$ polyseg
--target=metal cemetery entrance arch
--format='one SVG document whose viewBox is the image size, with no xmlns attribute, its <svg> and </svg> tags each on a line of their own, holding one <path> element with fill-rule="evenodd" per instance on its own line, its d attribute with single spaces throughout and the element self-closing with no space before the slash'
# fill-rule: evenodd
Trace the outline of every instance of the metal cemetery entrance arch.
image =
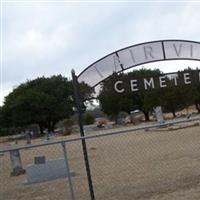
<svg viewBox="0 0 200 200">
<path fill-rule="evenodd" d="M 88 180 L 88 183 L 90 192 L 91 200 L 94 200 L 95 198 L 90 170 L 89 160 L 88 158 L 86 142 L 84 138 L 84 132 L 82 120 L 82 112 L 80 99 L 79 94 L 79 90 L 78 83 L 83 82 L 87 84 L 91 87 L 94 87 L 101 83 L 104 80 L 110 77 L 114 72 L 117 73 L 121 72 L 130 68 L 138 66 L 143 64 L 161 61 L 174 60 L 193 60 L 200 61 L 200 42 L 191 41 L 183 40 L 161 40 L 157 41 L 154 41 L 138 44 L 121 49 L 114 52 L 100 59 L 89 66 L 85 69 L 76 77 L 75 72 L 76 71 L 72 70 L 72 75 L 75 95 L 79 120 L 80 133 L 83 138 L 82 140 L 82 144 L 85 163 Z"/>
<path fill-rule="evenodd" d="M 78 82 L 84 82 L 93 87 L 97 85 L 105 79 L 112 75 L 114 72 L 118 73 L 133 67 L 144 64 L 154 62 L 172 60 L 195 60 L 200 61 L 200 42 L 189 41 L 183 40 L 162 40 L 160 41 L 155 41 L 138 44 L 121 49 L 114 52 L 100 59 L 89 66 L 78 75 Z"/>
</svg>

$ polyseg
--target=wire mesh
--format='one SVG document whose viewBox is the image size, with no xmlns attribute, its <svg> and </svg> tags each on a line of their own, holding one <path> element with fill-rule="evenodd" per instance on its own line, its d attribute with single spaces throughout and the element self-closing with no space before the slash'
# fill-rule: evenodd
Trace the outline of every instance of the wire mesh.
<svg viewBox="0 0 200 200">
<path fill-rule="evenodd" d="M 24 149 L 20 150 L 20 154 L 22 162 L 22 166 L 26 171 L 26 173 L 18 176 L 11 176 L 12 169 L 11 165 L 9 152 L 3 153 L 0 158 L 1 168 L 0 166 L 1 182 L 1 192 L 0 199 L 4 200 L 8 199 L 19 200 L 28 200 L 44 199 L 53 200 L 57 199 L 62 200 L 71 199 L 68 177 L 64 176 L 61 178 L 59 170 L 63 170 L 60 165 L 56 167 L 51 165 L 48 166 L 47 173 L 55 173 L 55 177 L 53 174 L 44 174 L 44 169 L 38 168 L 34 169 L 39 171 L 36 171 L 37 180 L 29 178 L 30 183 L 27 183 L 28 171 L 31 167 L 39 165 L 34 164 L 35 157 L 45 157 L 45 162 L 52 161 L 60 161 L 64 160 L 64 156 L 62 147 L 60 143 L 54 145 L 37 147 L 38 148 Z M 75 199 L 89 199 L 88 193 L 87 182 L 86 174 L 84 168 L 84 161 L 82 155 L 80 141 L 71 144 L 65 145 L 68 153 L 68 159 L 72 182 L 75 195 Z M 37 177 L 41 175 L 41 177 Z"/>
<path fill-rule="evenodd" d="M 182 195 L 185 199 L 189 199 L 190 189 L 197 185 L 196 191 L 192 194 L 200 198 L 199 190 L 200 188 L 200 173 L 199 169 L 200 165 L 200 151 L 199 153 L 200 146 L 199 141 L 200 137 L 199 132 L 200 131 L 199 126 L 186 131 L 183 129 L 172 132 L 162 132 L 157 131 L 155 132 L 137 131 L 122 135 L 110 136 L 93 140 L 88 142 L 89 156 L 96 199 L 101 200 L 105 199 L 110 200 L 155 199 L 173 199 L 169 197 L 175 195 L 177 200 Z"/>
<path fill-rule="evenodd" d="M 200 148 L 199 119 L 196 118 L 196 122 L 190 121 L 177 125 L 178 129 L 162 128 L 155 127 L 138 129 L 128 129 L 128 127 L 113 129 L 113 133 L 109 134 L 107 130 L 99 131 L 93 137 L 88 134 L 85 138 L 86 140 L 92 178 L 96 200 L 129 200 L 138 199 L 143 200 L 148 199 L 153 200 L 184 199 L 182 200 L 191 199 L 196 200 L 200 199 Z M 11 176 L 12 171 L 9 151 L 0 154 L 0 200 L 52 200 L 57 199 L 62 200 L 67 199 L 71 200 L 69 182 L 67 177 L 61 177 L 46 181 L 29 184 L 25 183 L 28 175 L 27 172 L 30 167 L 35 165 L 35 157 L 45 156 L 46 162 L 54 160 L 63 160 L 64 156 L 62 144 L 64 143 L 66 148 L 69 167 L 75 200 L 88 200 L 90 198 L 83 154 L 82 149 L 81 138 L 73 140 L 61 140 L 54 144 L 38 146 L 31 148 L 19 149 L 23 168 L 27 173 L 18 176 Z M 37 144 L 42 141 L 37 139 L 32 141 L 32 144 Z M 52 171 L 53 169 L 55 173 L 61 169 L 56 168 L 47 170 Z M 196 124 L 196 126 L 189 126 L 192 124 Z M 186 128 L 187 123 L 190 128 Z"/>
</svg>

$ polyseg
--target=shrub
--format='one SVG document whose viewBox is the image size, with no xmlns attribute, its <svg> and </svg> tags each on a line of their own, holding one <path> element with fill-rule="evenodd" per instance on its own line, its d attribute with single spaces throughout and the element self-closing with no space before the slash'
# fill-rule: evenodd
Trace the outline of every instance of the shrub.
<svg viewBox="0 0 200 200">
<path fill-rule="evenodd" d="M 95 120 L 93 116 L 92 114 L 91 116 L 91 114 L 87 112 L 83 114 L 83 121 L 84 125 L 86 125 L 93 124 Z"/>
<path fill-rule="evenodd" d="M 72 131 L 72 128 L 73 124 L 74 124 L 72 119 L 65 119 L 64 121 L 63 119 L 63 124 L 64 128 L 63 135 L 70 135 Z"/>
</svg>

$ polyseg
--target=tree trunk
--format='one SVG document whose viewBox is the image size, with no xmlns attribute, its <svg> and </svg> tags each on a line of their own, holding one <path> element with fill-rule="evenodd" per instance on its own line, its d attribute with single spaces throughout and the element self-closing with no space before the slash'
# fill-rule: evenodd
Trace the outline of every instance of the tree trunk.
<svg viewBox="0 0 200 200">
<path fill-rule="evenodd" d="M 145 121 L 149 121 L 150 120 L 149 117 L 149 112 L 147 112 L 143 111 L 143 112 L 145 116 Z"/>
<path fill-rule="evenodd" d="M 196 102 L 195 104 L 196 106 L 196 110 L 197 108 L 198 113 L 200 113 L 200 104 Z"/>
<path fill-rule="evenodd" d="M 40 134 L 43 135 L 44 134 L 43 130 L 44 132 L 43 125 L 41 124 L 39 124 Z"/>
<path fill-rule="evenodd" d="M 172 110 L 173 117 L 176 118 L 176 115 L 175 110 Z"/>
<path fill-rule="evenodd" d="M 55 127 L 56 122 L 54 121 L 52 121 L 50 127 L 50 131 L 53 132 Z"/>
<path fill-rule="evenodd" d="M 113 115 L 113 117 L 116 125 L 118 122 L 118 115 Z"/>
<path fill-rule="evenodd" d="M 49 133 L 51 130 L 51 121 L 49 119 L 47 122 L 47 129 Z"/>
<path fill-rule="evenodd" d="M 54 121 L 48 121 L 47 126 L 48 132 L 53 132 L 55 127 L 56 122 Z"/>
</svg>

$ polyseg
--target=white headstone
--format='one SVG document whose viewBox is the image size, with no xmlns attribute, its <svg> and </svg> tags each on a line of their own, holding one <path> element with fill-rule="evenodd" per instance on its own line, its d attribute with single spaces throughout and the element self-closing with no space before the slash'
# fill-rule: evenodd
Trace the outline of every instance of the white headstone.
<svg viewBox="0 0 200 200">
<path fill-rule="evenodd" d="M 156 120 L 157 118 L 158 123 L 163 124 L 165 122 L 164 119 L 162 110 L 161 106 L 157 106 L 154 110 L 156 115 Z"/>
<path fill-rule="evenodd" d="M 32 164 L 27 166 L 26 170 L 27 180 L 23 183 L 28 184 L 37 183 L 54 180 L 57 179 L 64 178 L 70 176 L 75 176 L 75 172 L 70 170 L 70 174 L 67 173 L 66 167 L 66 163 L 64 159 L 59 159 L 57 160 L 46 160 L 46 162 L 42 164 Z"/>
</svg>

